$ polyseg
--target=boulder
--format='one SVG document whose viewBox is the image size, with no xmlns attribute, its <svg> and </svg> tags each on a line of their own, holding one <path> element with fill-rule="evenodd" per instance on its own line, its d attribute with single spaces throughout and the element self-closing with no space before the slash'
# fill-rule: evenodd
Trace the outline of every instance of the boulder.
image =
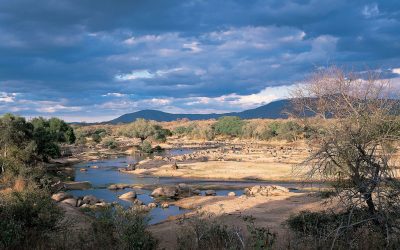
<svg viewBox="0 0 400 250">
<path fill-rule="evenodd" d="M 78 199 L 77 202 L 76 206 L 79 207 L 80 207 L 85 204 L 82 199 Z"/>
<path fill-rule="evenodd" d="M 229 196 L 231 197 L 236 196 L 236 193 L 234 192 L 229 192 L 228 195 Z"/>
<path fill-rule="evenodd" d="M 275 196 L 282 195 L 289 192 L 289 189 L 286 188 L 281 186 L 274 185 L 262 186 L 258 185 L 250 188 L 246 188 L 244 191 L 247 196 Z"/>
<path fill-rule="evenodd" d="M 126 168 L 127 171 L 132 171 L 136 170 L 136 168 L 138 164 L 139 163 L 131 163 L 133 164 L 128 164 L 128 166 Z"/>
<path fill-rule="evenodd" d="M 57 202 L 59 202 L 69 198 L 70 198 L 74 197 L 70 194 L 65 192 L 58 192 L 60 193 L 53 194 L 51 198 Z"/>
<path fill-rule="evenodd" d="M 131 186 L 128 184 L 113 184 L 109 186 L 108 189 L 111 190 L 118 190 L 128 188 Z"/>
<path fill-rule="evenodd" d="M 132 191 L 125 193 L 119 196 L 119 199 L 130 200 L 136 199 L 137 195 L 135 191 Z"/>
<path fill-rule="evenodd" d="M 77 200 L 74 198 L 68 198 L 66 199 L 61 201 L 61 203 L 67 204 L 71 206 L 76 207 L 77 205 Z"/>
<path fill-rule="evenodd" d="M 89 171 L 85 168 L 81 168 L 80 171 L 82 172 L 86 172 Z"/>
<path fill-rule="evenodd" d="M 169 207 L 169 204 L 167 203 L 162 203 L 161 205 L 161 209 L 162 207 L 164 209 Z"/>
<path fill-rule="evenodd" d="M 216 195 L 216 191 L 214 190 L 206 190 L 205 193 L 206 196 L 215 196 Z"/>
<path fill-rule="evenodd" d="M 152 197 L 157 197 L 172 198 L 176 197 L 178 195 L 178 191 L 179 191 L 177 187 L 173 186 L 169 186 L 167 187 L 160 187 L 155 189 L 151 194 Z"/>
<path fill-rule="evenodd" d="M 86 195 L 88 196 L 84 196 L 82 200 L 84 204 L 95 205 L 98 201 L 99 203 L 99 198 L 98 200 L 95 196 L 91 195 Z"/>
<path fill-rule="evenodd" d="M 138 199 L 135 199 L 133 203 L 135 205 L 139 205 L 140 206 L 144 205 L 144 202 Z"/>
<path fill-rule="evenodd" d="M 150 208 L 156 208 L 157 206 L 157 204 L 152 202 L 153 203 L 149 203 L 148 206 Z"/>
<path fill-rule="evenodd" d="M 71 181 L 72 182 L 65 182 L 64 185 L 65 189 L 70 190 L 81 190 L 90 189 L 92 186 L 90 182 L 86 181 L 79 182 L 75 182 Z"/>
<path fill-rule="evenodd" d="M 197 189 L 195 190 L 193 190 L 192 193 L 194 195 L 201 195 L 201 191 Z"/>
<path fill-rule="evenodd" d="M 94 169 L 98 169 L 99 167 L 95 165 L 90 167 L 90 168 Z"/>
</svg>

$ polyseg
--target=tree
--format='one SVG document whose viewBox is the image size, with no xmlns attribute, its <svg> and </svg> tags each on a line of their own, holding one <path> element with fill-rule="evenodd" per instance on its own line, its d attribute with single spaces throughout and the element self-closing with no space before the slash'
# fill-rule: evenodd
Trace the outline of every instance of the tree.
<svg viewBox="0 0 400 250">
<path fill-rule="evenodd" d="M 309 144 L 312 151 L 308 159 L 299 165 L 303 168 L 306 166 L 308 177 L 334 182 L 340 202 L 348 209 L 366 209 L 368 216 L 367 221 L 372 221 L 386 233 L 387 242 L 395 231 L 399 217 L 399 204 L 400 185 L 394 171 L 396 167 L 393 156 L 396 151 L 400 132 L 400 124 L 397 116 L 399 109 L 399 101 L 388 97 L 396 97 L 390 86 L 389 81 L 381 80 L 378 74 L 370 73 L 365 77 L 353 74 L 345 74 L 340 68 L 333 67 L 316 72 L 309 81 L 293 91 L 293 104 L 296 115 L 309 127 L 314 127 L 318 124 L 318 120 L 330 119 L 329 127 L 309 138 Z"/>
<path fill-rule="evenodd" d="M 214 129 L 216 134 L 224 135 L 237 136 L 241 135 L 242 131 L 242 129 L 245 124 L 239 117 L 233 116 L 226 116 L 219 118 L 217 122 L 214 125 Z"/>
<path fill-rule="evenodd" d="M 166 137 L 172 134 L 171 133 L 168 129 L 164 129 L 159 125 L 152 121 L 147 120 L 139 118 L 134 122 L 130 124 L 120 132 L 121 134 L 129 137 L 140 138 L 142 143 L 147 139 L 147 138 L 152 137 L 156 140 L 161 141 L 165 141 Z"/>
</svg>

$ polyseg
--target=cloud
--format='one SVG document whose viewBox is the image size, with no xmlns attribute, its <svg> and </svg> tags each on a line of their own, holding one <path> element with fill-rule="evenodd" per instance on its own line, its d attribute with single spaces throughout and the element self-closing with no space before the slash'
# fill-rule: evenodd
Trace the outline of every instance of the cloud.
<svg viewBox="0 0 400 250">
<path fill-rule="evenodd" d="M 27 0 L 12 1 L 0 0 L 0 112 L 14 112 L 28 116 L 48 114 L 90 120 L 94 120 L 145 108 L 154 108 L 177 112 L 194 112 L 238 110 L 261 104 L 280 96 L 280 91 L 299 81 L 316 68 L 332 64 L 337 64 L 358 71 L 383 68 L 389 77 L 398 77 L 400 65 L 400 15 L 400 2 L 395 0 L 374 1 L 318 0 L 300 1 L 278 0 L 266 1 L 262 0 L 248 1 L 241 0 L 211 1 L 190 0 L 186 1 L 126 0 L 115 1 L 97 0 L 95 6 L 90 0 L 77 0 L 63 1 L 42 0 L 34 2 Z M 21 8 L 34 4 L 35 8 Z"/>
</svg>

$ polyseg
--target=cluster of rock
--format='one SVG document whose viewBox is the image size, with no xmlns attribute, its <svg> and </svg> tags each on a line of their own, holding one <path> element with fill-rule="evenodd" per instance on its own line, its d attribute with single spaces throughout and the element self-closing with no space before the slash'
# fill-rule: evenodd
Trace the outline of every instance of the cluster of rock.
<svg viewBox="0 0 400 250">
<path fill-rule="evenodd" d="M 201 191 L 197 189 L 194 189 L 188 185 L 184 183 L 182 183 L 175 186 L 167 186 L 161 187 L 154 189 L 152 193 L 151 194 L 152 197 L 156 198 L 160 198 L 177 199 L 177 198 L 193 196 L 202 195 Z M 203 193 L 207 196 L 214 196 L 216 195 L 216 191 L 214 190 L 207 190 Z"/>
<path fill-rule="evenodd" d="M 103 200 L 97 199 L 95 196 L 91 195 L 87 195 L 82 197 L 76 198 L 71 195 L 71 194 L 64 192 L 58 192 L 60 193 L 53 194 L 51 198 L 55 201 L 60 203 L 67 204 L 73 207 L 82 207 L 80 208 L 89 207 L 104 207 L 108 205 L 110 205 Z"/>
<path fill-rule="evenodd" d="M 285 194 L 289 192 L 289 189 L 286 188 L 281 186 L 274 185 L 260 186 L 262 185 L 257 185 L 252 187 L 244 189 L 244 193 L 248 196 L 276 196 Z"/>
</svg>

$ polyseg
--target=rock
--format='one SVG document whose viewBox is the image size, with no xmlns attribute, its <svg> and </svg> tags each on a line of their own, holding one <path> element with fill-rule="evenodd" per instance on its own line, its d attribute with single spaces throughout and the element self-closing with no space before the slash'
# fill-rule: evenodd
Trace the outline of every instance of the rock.
<svg viewBox="0 0 400 250">
<path fill-rule="evenodd" d="M 161 205 L 161 209 L 162 207 L 164 209 L 169 207 L 169 204 L 167 203 L 162 203 Z"/>
<path fill-rule="evenodd" d="M 108 205 L 106 202 L 98 202 L 100 203 L 96 203 L 95 206 L 102 207 L 104 207 Z"/>
<path fill-rule="evenodd" d="M 126 168 L 127 171 L 132 171 L 136 170 L 136 168 L 138 164 L 139 163 L 131 163 L 133 164 L 128 164 L 128 166 Z"/>
<path fill-rule="evenodd" d="M 83 203 L 91 205 L 95 205 L 95 204 L 100 201 L 94 196 L 92 195 L 86 195 L 88 196 L 84 196 L 82 200 L 83 202 Z"/>
<path fill-rule="evenodd" d="M 108 189 L 111 190 L 116 190 L 128 188 L 131 186 L 128 184 L 113 184 L 109 186 Z"/>
<path fill-rule="evenodd" d="M 78 199 L 77 202 L 76 206 L 79 207 L 80 207 L 85 204 L 82 199 Z"/>
<path fill-rule="evenodd" d="M 60 192 L 55 194 L 54 194 L 50 197 L 57 202 L 59 202 L 66 199 L 74 197 L 70 194 L 65 192 Z"/>
<path fill-rule="evenodd" d="M 193 190 L 192 193 L 194 195 L 201 195 L 201 191 L 197 189 L 195 190 Z"/>
<path fill-rule="evenodd" d="M 285 188 L 285 187 L 273 185 L 263 186 L 258 185 L 250 188 L 246 188 L 244 191 L 247 196 L 275 196 L 282 195 L 289 192 L 289 189 Z"/>
<path fill-rule="evenodd" d="M 81 168 L 80 171 L 82 172 L 86 172 L 89 171 L 85 168 Z"/>
<path fill-rule="evenodd" d="M 135 191 L 132 191 L 125 193 L 119 196 L 119 199 L 131 200 L 136 199 L 137 195 Z"/>
<path fill-rule="evenodd" d="M 90 182 L 86 181 L 81 181 L 83 182 L 65 182 L 64 185 L 65 189 L 70 190 L 81 190 L 90 189 L 92 186 Z"/>
<path fill-rule="evenodd" d="M 163 156 L 154 156 L 154 158 L 152 159 L 157 160 L 163 160 Z"/>
<path fill-rule="evenodd" d="M 139 206 L 144 205 L 144 202 L 138 199 L 135 199 L 133 203 L 135 205 L 141 205 Z"/>
<path fill-rule="evenodd" d="M 188 194 L 193 192 L 192 191 L 192 190 L 190 186 L 184 183 L 180 183 L 179 185 L 178 183 L 178 188 L 180 193 Z"/>
<path fill-rule="evenodd" d="M 95 165 L 90 167 L 90 168 L 94 169 L 98 169 L 99 167 Z"/>
<path fill-rule="evenodd" d="M 77 205 L 77 200 L 74 198 L 68 198 L 66 199 L 61 201 L 61 203 L 67 204 L 71 206 L 76 207 Z"/>
<path fill-rule="evenodd" d="M 232 196 L 236 196 L 236 193 L 234 192 L 229 192 L 228 195 L 229 196 L 234 197 Z"/>
<path fill-rule="evenodd" d="M 168 186 L 170 187 L 160 187 L 155 189 L 151 194 L 152 197 L 158 197 L 173 198 L 178 195 L 178 191 L 179 191 L 177 187 L 173 186 Z"/>
<path fill-rule="evenodd" d="M 214 190 L 206 190 L 205 193 L 206 196 L 215 196 L 216 195 L 216 191 Z"/>
<path fill-rule="evenodd" d="M 157 206 L 157 204 L 155 203 L 149 203 L 148 206 L 150 208 L 156 208 Z"/>
</svg>

